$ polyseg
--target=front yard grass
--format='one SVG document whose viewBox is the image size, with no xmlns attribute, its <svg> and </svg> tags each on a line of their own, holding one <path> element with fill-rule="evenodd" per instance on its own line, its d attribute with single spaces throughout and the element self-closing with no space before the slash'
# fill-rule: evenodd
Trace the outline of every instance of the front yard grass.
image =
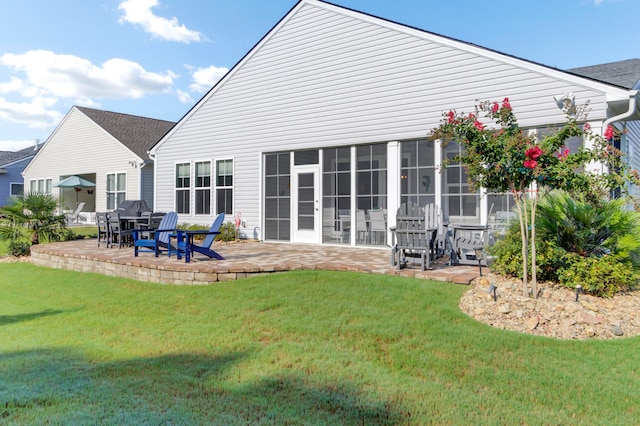
<svg viewBox="0 0 640 426">
<path fill-rule="evenodd" d="M 468 287 L 389 276 L 312 271 L 282 273 L 205 286 L 165 286 L 100 275 L 42 268 L 26 263 L 0 264 L 0 423 L 9 424 L 451 424 L 635 424 L 640 416 L 640 406 L 636 403 L 640 388 L 640 338 L 607 341 L 559 341 L 495 329 L 470 319 L 458 309 L 458 299 Z"/>
</svg>

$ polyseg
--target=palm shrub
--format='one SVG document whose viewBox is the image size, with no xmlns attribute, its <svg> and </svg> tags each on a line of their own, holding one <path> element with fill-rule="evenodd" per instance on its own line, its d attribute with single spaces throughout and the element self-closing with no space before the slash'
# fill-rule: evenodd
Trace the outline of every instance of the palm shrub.
<svg viewBox="0 0 640 426">
<path fill-rule="evenodd" d="M 0 239 L 12 241 L 29 241 L 33 244 L 39 244 L 40 240 L 53 241 L 59 241 L 64 239 L 67 234 L 66 221 L 65 215 L 56 213 L 58 208 L 58 201 L 53 195 L 44 193 L 27 193 L 13 197 L 9 205 L 0 208 Z"/>
<path fill-rule="evenodd" d="M 589 293 L 608 296 L 622 289 L 636 286 L 640 271 L 640 213 L 628 208 L 624 199 L 601 200 L 595 203 L 576 200 L 564 192 L 557 191 L 551 194 L 539 205 L 538 230 L 542 237 L 554 242 L 564 253 L 565 267 L 557 276 L 562 284 L 572 287 L 580 283 Z"/>
<path fill-rule="evenodd" d="M 601 296 L 610 296 L 619 291 L 637 286 L 640 276 L 640 213 L 627 208 L 624 199 L 601 200 L 596 203 L 576 200 L 565 192 L 553 191 L 539 205 L 536 218 L 539 271 L 538 278 L 557 282 L 572 289 L 579 283 L 587 293 Z M 498 241 L 490 252 L 495 256 L 493 268 L 497 273 L 520 277 L 518 266 L 522 261 L 521 246 L 517 227 L 511 226 L 504 238 Z"/>
</svg>

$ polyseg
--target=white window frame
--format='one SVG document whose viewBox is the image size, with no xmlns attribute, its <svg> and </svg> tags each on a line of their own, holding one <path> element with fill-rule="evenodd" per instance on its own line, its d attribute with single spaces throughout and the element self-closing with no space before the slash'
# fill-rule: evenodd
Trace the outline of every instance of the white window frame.
<svg viewBox="0 0 640 426">
<path fill-rule="evenodd" d="M 123 202 L 127 197 L 127 172 L 114 172 L 106 173 L 105 186 L 105 197 L 106 205 L 108 210 L 112 210 L 117 208 L 119 204 L 118 198 L 119 194 L 124 194 Z M 124 190 L 120 190 L 118 187 L 118 175 L 124 175 Z M 115 190 L 111 191 L 109 189 L 109 176 L 115 176 Z M 114 195 L 113 202 L 113 206 L 109 206 L 109 197 L 110 193 Z"/>
<path fill-rule="evenodd" d="M 24 193 L 24 182 L 10 182 L 9 185 L 9 190 L 10 196 L 18 196 L 22 193 Z M 19 193 L 15 193 L 14 188 L 15 185 L 19 185 L 22 186 L 22 191 Z"/>
<path fill-rule="evenodd" d="M 215 203 L 215 207 L 214 212 L 217 214 L 223 212 L 227 215 L 233 215 L 235 207 L 235 192 L 234 188 L 235 174 L 235 158 L 223 158 L 215 161 Z M 218 185 L 218 178 L 219 166 L 221 162 L 231 162 L 231 175 L 227 174 L 223 176 L 231 176 L 231 185 Z M 218 190 L 231 191 L 231 211 L 220 211 L 219 206 L 220 197 L 218 195 Z M 226 208 L 226 202 L 225 205 Z"/>
<path fill-rule="evenodd" d="M 193 182 L 193 191 L 194 193 L 193 197 L 194 203 L 194 215 L 203 216 L 211 216 L 213 203 L 212 204 L 212 200 L 213 190 L 212 192 L 214 175 L 213 174 L 214 168 L 214 164 L 212 160 L 208 159 L 206 160 L 202 160 L 194 161 L 193 168 L 194 177 Z M 209 164 L 209 185 L 205 186 L 198 186 L 198 165 L 207 163 Z M 198 192 L 204 192 L 209 191 L 208 201 L 209 203 L 209 207 L 208 212 L 198 212 Z"/>
<path fill-rule="evenodd" d="M 192 186 L 193 178 L 192 176 L 193 172 L 193 166 L 191 161 L 175 161 L 173 169 L 173 185 L 174 203 L 173 203 L 175 210 L 178 214 L 189 215 L 191 214 L 192 208 L 191 192 L 193 185 Z M 189 181 L 188 186 L 178 187 L 177 183 L 178 181 L 178 165 L 187 165 L 189 168 L 189 173 L 186 177 Z M 177 204 L 178 200 L 178 191 L 182 192 L 186 192 L 188 197 L 188 202 L 186 207 L 188 211 L 182 211 L 179 209 Z M 184 176 L 180 178 L 184 180 Z"/>
</svg>

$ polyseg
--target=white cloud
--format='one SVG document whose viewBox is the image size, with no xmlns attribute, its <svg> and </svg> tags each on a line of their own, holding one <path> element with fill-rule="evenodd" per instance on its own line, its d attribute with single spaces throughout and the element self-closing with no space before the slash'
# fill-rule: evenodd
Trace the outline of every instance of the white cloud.
<svg viewBox="0 0 640 426">
<path fill-rule="evenodd" d="M 197 68 L 192 74 L 193 83 L 189 87 L 192 92 L 202 93 L 210 89 L 228 72 L 228 68 L 224 67 L 216 67 L 212 65 L 206 68 Z"/>
<path fill-rule="evenodd" d="M 169 41 L 174 41 L 188 44 L 192 42 L 199 42 L 204 40 L 203 36 L 200 32 L 187 29 L 184 24 L 179 24 L 177 18 L 174 17 L 170 19 L 154 15 L 151 9 L 159 4 L 158 0 L 125 0 L 119 4 L 118 8 L 124 12 L 123 17 L 118 22 L 128 22 L 134 25 L 140 25 L 145 31 L 158 38 Z"/>
<path fill-rule="evenodd" d="M 35 128 L 49 127 L 57 124 L 64 115 L 52 109 L 59 99 L 68 99 L 74 103 L 89 106 L 97 106 L 96 99 L 139 99 L 149 94 L 170 92 L 177 76 L 171 72 L 159 73 L 149 72 L 137 63 L 118 58 L 111 59 L 100 65 L 94 65 L 88 60 L 72 55 L 61 55 L 42 50 L 35 50 L 20 54 L 5 54 L 0 57 L 0 65 L 13 69 L 13 73 L 21 73 L 20 77 L 12 76 L 9 82 L 0 83 L 0 93 L 8 96 L 0 99 L 0 118 L 16 123 L 26 124 Z M 13 94 L 15 98 L 8 99 Z"/>
<path fill-rule="evenodd" d="M 32 96 L 44 94 L 73 99 L 98 97 L 99 98 L 129 98 L 138 99 L 150 93 L 158 93 L 167 92 L 173 83 L 173 73 L 160 74 L 146 71 L 137 63 L 117 58 L 111 59 L 99 66 L 94 65 L 88 60 L 71 55 L 59 55 L 49 51 L 35 50 L 20 54 L 5 54 L 0 57 L 0 64 L 24 72 L 28 81 L 20 86 L 16 83 L 9 83 L 8 87 L 19 87 L 22 94 L 28 93 Z"/>
<path fill-rule="evenodd" d="M 177 92 L 178 98 L 180 101 L 181 102 L 185 104 L 188 104 L 193 102 L 193 100 L 191 96 L 188 92 L 178 89 Z"/>
<path fill-rule="evenodd" d="M 35 143 L 36 143 L 35 139 L 33 140 L 8 140 L 0 141 L 0 151 L 10 151 L 15 152 L 27 148 L 31 147 L 35 147 Z"/>
<path fill-rule="evenodd" d="M 0 118 L 6 120 L 16 123 L 25 124 L 32 128 L 45 128 L 56 125 L 63 117 L 62 113 L 48 108 L 56 101 L 51 98 L 34 98 L 31 102 L 19 103 L 10 102 L 3 98 L 0 98 Z"/>
</svg>

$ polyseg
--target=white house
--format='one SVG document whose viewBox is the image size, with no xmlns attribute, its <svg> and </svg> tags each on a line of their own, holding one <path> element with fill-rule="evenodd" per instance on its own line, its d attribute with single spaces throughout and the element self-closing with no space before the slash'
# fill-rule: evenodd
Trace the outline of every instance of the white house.
<svg viewBox="0 0 640 426">
<path fill-rule="evenodd" d="M 395 212 L 400 204 L 410 199 L 423 205 L 434 202 L 440 207 L 447 222 L 485 223 L 490 211 L 509 210 L 509 196 L 470 191 L 462 167 L 450 166 L 441 173 L 438 165 L 457 152 L 458 146 L 425 139 L 429 132 L 450 108 L 471 113 L 478 99 L 499 101 L 508 96 L 521 126 L 541 132 L 566 120 L 555 99 L 571 93 L 577 104 L 591 101 L 590 124 L 595 131 L 602 131 L 608 123 L 625 127 L 625 121 L 639 119 L 638 91 L 517 58 L 471 44 L 315 0 L 302 0 L 149 151 L 155 162 L 155 205 L 158 210 L 177 210 L 181 222 L 209 224 L 219 211 L 240 218 L 242 235 L 260 240 L 355 245 L 384 245 L 389 243 L 388 227 L 395 224 Z M 373 212 L 387 212 L 381 231 L 374 230 Z M 640 140 L 637 128 L 625 138 Z"/>
<path fill-rule="evenodd" d="M 176 123 L 77 106 L 73 106 L 24 170 L 23 174 L 25 191 L 50 193 L 61 196 L 64 203 L 63 209 L 74 210 L 78 203 L 85 202 L 84 212 L 106 211 L 116 209 L 119 203 L 126 199 L 141 199 L 146 201 L 149 207 L 153 209 L 153 161 L 150 160 L 147 151 Z M 96 187 L 72 188 L 56 188 L 56 183 L 74 174 L 94 183 Z"/>
</svg>

